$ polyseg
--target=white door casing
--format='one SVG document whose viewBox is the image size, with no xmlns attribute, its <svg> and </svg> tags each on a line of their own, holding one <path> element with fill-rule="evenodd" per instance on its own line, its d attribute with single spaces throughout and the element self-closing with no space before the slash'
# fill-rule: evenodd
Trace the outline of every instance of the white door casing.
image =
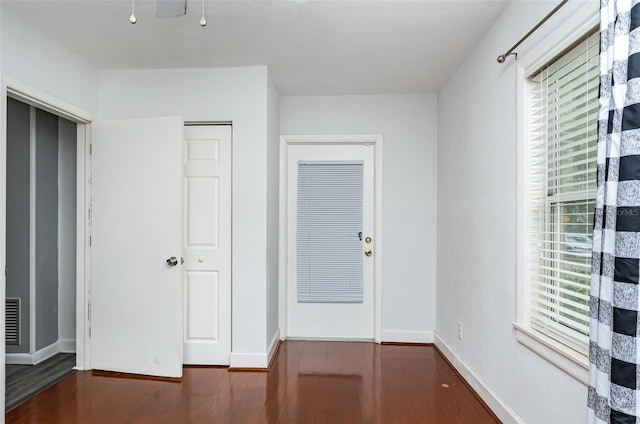
<svg viewBox="0 0 640 424">
<path fill-rule="evenodd" d="M 168 377 L 181 377 L 183 360 L 183 305 L 182 268 L 180 264 L 182 241 L 182 157 L 183 123 L 181 117 L 167 117 L 95 122 L 92 126 L 92 256 L 91 323 L 91 364 L 94 369 Z M 177 257 L 178 264 L 172 267 L 166 262 L 169 257 Z"/>
<path fill-rule="evenodd" d="M 286 336 L 290 338 L 345 339 L 375 339 L 374 302 L 374 259 L 376 254 L 373 242 L 376 236 L 374 232 L 375 150 L 373 145 L 358 144 L 352 145 L 312 145 L 301 144 L 288 146 L 287 159 L 287 308 Z M 363 303 L 299 303 L 297 296 L 297 232 L 298 162 L 303 161 L 355 161 L 363 161 L 363 239 L 362 244 L 363 266 Z M 374 254 L 369 257 L 364 257 L 365 249 L 371 249 Z M 372 243 L 365 243 L 365 237 L 372 237 Z"/>
<path fill-rule="evenodd" d="M 2 127 L 6 127 L 6 100 L 8 96 L 77 123 L 77 175 L 76 273 L 76 369 L 86 369 L 90 368 L 89 339 L 88 301 L 89 291 L 90 254 L 89 241 L 89 216 L 90 182 L 91 164 L 89 152 L 90 136 L 90 123 L 94 118 L 92 114 L 47 93 L 6 75 L 1 76 L 0 95 L 3 99 L 0 103 Z M 6 151 L 6 131 L 0 134 L 0 151 Z M 4 223 L 0 228 L 0 239 L 5 240 Z M 5 165 L 6 157 L 0 160 L 0 171 Z M 5 190 L 5 184 L 1 183 L 0 190 Z M 3 205 L 2 214 L 7 213 Z M 0 303 L 4 306 L 4 300 L 0 299 Z M 0 198 L 5 199 L 4 194 Z M 4 253 L 0 257 L 5 258 Z M 6 294 L 2 293 L 3 299 Z"/>
<path fill-rule="evenodd" d="M 184 363 L 202 365 L 228 365 L 231 351 L 231 150 L 232 134 L 230 125 L 186 125 L 184 131 L 185 140 L 184 181 L 184 209 L 185 217 L 184 240 L 184 306 L 185 310 L 184 329 Z"/>
</svg>

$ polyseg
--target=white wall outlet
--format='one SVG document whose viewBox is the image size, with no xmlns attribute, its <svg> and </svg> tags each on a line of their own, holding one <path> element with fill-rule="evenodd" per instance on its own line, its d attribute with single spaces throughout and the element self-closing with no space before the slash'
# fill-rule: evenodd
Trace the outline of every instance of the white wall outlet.
<svg viewBox="0 0 640 424">
<path fill-rule="evenodd" d="M 463 325 L 461 321 L 458 321 L 457 326 L 457 335 L 458 339 L 462 341 L 463 339 Z"/>
</svg>

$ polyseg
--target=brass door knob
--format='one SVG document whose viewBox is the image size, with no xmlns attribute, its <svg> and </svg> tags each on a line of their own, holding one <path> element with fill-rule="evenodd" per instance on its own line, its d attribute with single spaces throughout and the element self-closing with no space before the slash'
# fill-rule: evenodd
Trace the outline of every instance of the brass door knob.
<svg viewBox="0 0 640 424">
<path fill-rule="evenodd" d="M 372 250 L 370 249 L 368 249 L 364 251 L 365 255 L 369 257 L 370 256 L 372 255 Z"/>
</svg>

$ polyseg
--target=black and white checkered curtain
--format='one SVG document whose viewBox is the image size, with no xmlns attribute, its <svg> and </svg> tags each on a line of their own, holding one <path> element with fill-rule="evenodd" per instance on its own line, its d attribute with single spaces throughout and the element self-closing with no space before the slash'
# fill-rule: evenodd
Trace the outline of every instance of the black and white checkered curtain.
<svg viewBox="0 0 640 424">
<path fill-rule="evenodd" d="M 640 299 L 638 289 L 640 266 L 640 0 L 601 0 L 600 92 L 599 107 L 598 164 L 598 184 L 594 225 L 591 295 L 590 350 L 590 365 L 588 399 L 588 417 L 590 423 L 640 423 L 640 314 Z"/>
</svg>

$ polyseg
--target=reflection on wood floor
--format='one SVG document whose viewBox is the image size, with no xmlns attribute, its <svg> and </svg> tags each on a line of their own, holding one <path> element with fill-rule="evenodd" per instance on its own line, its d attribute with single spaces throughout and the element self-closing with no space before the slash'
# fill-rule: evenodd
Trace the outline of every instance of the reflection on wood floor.
<svg viewBox="0 0 640 424">
<path fill-rule="evenodd" d="M 282 344 L 269 372 L 230 372 L 224 368 L 186 367 L 181 382 L 123 378 L 95 375 L 90 372 L 78 372 L 6 415 L 6 423 L 281 423 L 495 423 L 493 416 L 479 401 L 433 346 L 401 346 L 351 342 L 286 341 Z"/>
<path fill-rule="evenodd" d="M 46 389 L 74 372 L 73 368 L 76 364 L 75 354 L 71 353 L 61 353 L 35 366 L 27 365 L 6 365 L 5 404 L 5 412 L 12 409 Z"/>
</svg>

